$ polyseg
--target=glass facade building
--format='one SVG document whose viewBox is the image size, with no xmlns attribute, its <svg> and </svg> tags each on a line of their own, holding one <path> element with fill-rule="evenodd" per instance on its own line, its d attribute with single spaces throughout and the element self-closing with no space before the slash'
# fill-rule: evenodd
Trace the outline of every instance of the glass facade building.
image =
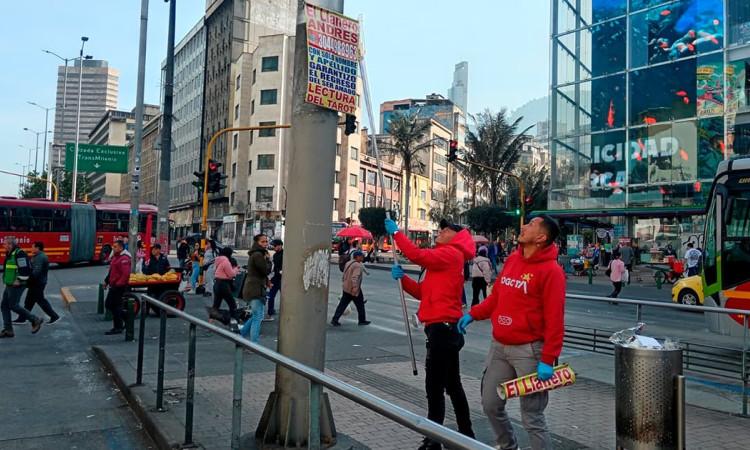
<svg viewBox="0 0 750 450">
<path fill-rule="evenodd" d="M 716 166 L 720 160 L 750 154 L 750 0 L 552 0 L 550 143 L 552 166 L 549 205 L 551 212 L 562 216 L 605 217 L 625 235 L 658 241 L 655 234 L 641 231 L 666 217 L 692 234 L 700 226 L 689 217 L 704 208 Z"/>
</svg>

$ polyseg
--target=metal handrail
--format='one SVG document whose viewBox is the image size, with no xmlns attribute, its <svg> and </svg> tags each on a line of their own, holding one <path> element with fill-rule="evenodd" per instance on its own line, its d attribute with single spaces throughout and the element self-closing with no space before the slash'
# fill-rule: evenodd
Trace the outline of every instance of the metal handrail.
<svg viewBox="0 0 750 450">
<path fill-rule="evenodd" d="M 743 333 L 741 365 L 741 378 L 743 387 L 742 392 L 742 410 L 741 415 L 747 417 L 748 415 L 748 341 L 748 326 L 750 319 L 750 311 L 746 310 L 716 307 L 698 306 L 687 305 L 632 299 L 618 298 L 614 299 L 609 297 L 593 296 L 577 294 L 566 294 L 566 299 L 580 300 L 598 302 L 605 302 L 609 303 L 615 301 L 619 303 L 636 305 L 636 320 L 641 322 L 643 306 L 657 307 L 670 309 L 708 313 L 729 314 L 733 314 L 741 316 L 743 321 Z"/>
<path fill-rule="evenodd" d="M 192 444 L 192 420 L 194 392 L 195 327 L 201 327 L 227 340 L 235 343 L 234 407 L 232 425 L 232 448 L 239 447 L 240 425 L 238 408 L 241 412 L 241 393 L 242 383 L 237 378 L 238 374 L 242 378 L 242 352 L 245 348 L 309 380 L 311 385 L 310 417 L 319 417 L 320 402 L 313 398 L 314 394 L 320 394 L 320 385 L 325 387 L 360 405 L 410 429 L 450 447 L 463 449 L 492 450 L 489 446 L 436 423 L 367 392 L 269 349 L 254 343 L 230 331 L 212 324 L 181 311 L 144 294 L 140 296 L 142 300 L 160 309 L 160 323 L 159 362 L 157 385 L 157 410 L 164 410 L 161 401 L 163 395 L 164 353 L 166 334 L 166 315 L 171 314 L 190 323 L 189 344 L 188 385 L 186 416 L 185 444 Z M 142 381 L 143 361 L 143 348 L 146 314 L 141 314 L 138 349 L 137 385 Z M 308 448 L 320 448 L 320 431 L 316 420 L 310 420 Z"/>
</svg>

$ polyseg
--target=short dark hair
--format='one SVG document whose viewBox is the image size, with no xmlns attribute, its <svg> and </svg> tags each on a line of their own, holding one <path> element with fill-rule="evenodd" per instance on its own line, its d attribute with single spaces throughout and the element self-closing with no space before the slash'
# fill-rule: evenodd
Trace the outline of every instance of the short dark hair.
<svg viewBox="0 0 750 450">
<path fill-rule="evenodd" d="M 156 243 L 151 246 L 152 251 L 153 249 L 157 249 L 161 250 L 162 247 L 161 246 L 159 243 Z"/>
<path fill-rule="evenodd" d="M 545 231 L 547 236 L 546 245 L 549 245 L 556 241 L 560 234 L 560 229 L 558 224 L 556 220 L 551 217 L 547 215 L 539 215 L 542 221 L 541 226 Z"/>
<path fill-rule="evenodd" d="M 219 255 L 224 256 L 228 258 L 233 254 L 233 250 L 232 248 L 228 246 L 223 246 L 219 251 Z"/>
<path fill-rule="evenodd" d="M 691 242 L 690 241 L 687 245 L 687 247 L 692 248 L 694 247 L 694 244 Z"/>
<path fill-rule="evenodd" d="M 44 249 L 44 243 L 41 241 L 37 241 L 33 243 L 33 247 L 37 248 L 38 250 L 43 251 Z"/>
<path fill-rule="evenodd" d="M 253 242 L 257 243 L 263 237 L 268 237 L 265 234 L 261 233 L 256 235 L 253 238 Z"/>
<path fill-rule="evenodd" d="M 114 244 L 116 244 L 124 248 L 125 244 L 123 240 L 121 239 L 117 239 L 119 240 L 114 241 Z"/>
</svg>

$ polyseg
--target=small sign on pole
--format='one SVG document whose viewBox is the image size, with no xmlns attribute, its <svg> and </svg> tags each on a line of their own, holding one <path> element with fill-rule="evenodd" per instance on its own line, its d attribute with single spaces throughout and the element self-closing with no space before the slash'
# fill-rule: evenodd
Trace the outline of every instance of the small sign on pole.
<svg viewBox="0 0 750 450">
<path fill-rule="evenodd" d="M 332 11 L 321 8 L 315 5 L 306 4 L 308 67 L 308 80 L 305 98 L 306 102 L 347 114 L 354 114 L 357 106 L 357 96 L 356 92 L 358 68 L 358 51 L 360 36 L 359 22 Z"/>
<path fill-rule="evenodd" d="M 114 173 L 128 173 L 128 146 L 122 146 L 98 145 L 88 144 L 79 144 L 78 159 L 78 172 L 85 172 Z M 65 170 L 72 171 L 75 157 L 75 143 L 66 143 Z"/>
</svg>

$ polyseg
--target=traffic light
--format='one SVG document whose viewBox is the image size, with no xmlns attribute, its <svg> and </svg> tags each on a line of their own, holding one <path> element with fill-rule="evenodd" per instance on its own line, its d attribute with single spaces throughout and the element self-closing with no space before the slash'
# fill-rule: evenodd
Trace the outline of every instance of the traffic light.
<svg viewBox="0 0 750 450">
<path fill-rule="evenodd" d="M 216 161 L 211 159 L 208 165 L 208 193 L 217 193 L 226 187 L 221 182 L 228 177 L 222 174 L 219 170 L 222 164 Z"/>
<path fill-rule="evenodd" d="M 533 202 L 533 198 L 530 196 L 526 196 L 525 200 L 525 204 L 527 205 L 531 205 Z"/>
<path fill-rule="evenodd" d="M 520 216 L 520 210 L 521 209 L 517 208 L 513 211 L 513 215 L 518 216 Z"/>
<path fill-rule="evenodd" d="M 356 116 L 350 114 L 346 114 L 344 134 L 348 136 L 356 132 Z"/>
<path fill-rule="evenodd" d="M 203 171 L 194 171 L 194 175 L 196 176 L 197 180 L 191 183 L 202 193 L 204 189 L 205 172 Z"/>
<path fill-rule="evenodd" d="M 458 141 L 456 140 L 450 140 L 449 143 L 449 148 L 448 159 L 447 157 L 448 162 L 453 162 L 457 160 Z"/>
</svg>

